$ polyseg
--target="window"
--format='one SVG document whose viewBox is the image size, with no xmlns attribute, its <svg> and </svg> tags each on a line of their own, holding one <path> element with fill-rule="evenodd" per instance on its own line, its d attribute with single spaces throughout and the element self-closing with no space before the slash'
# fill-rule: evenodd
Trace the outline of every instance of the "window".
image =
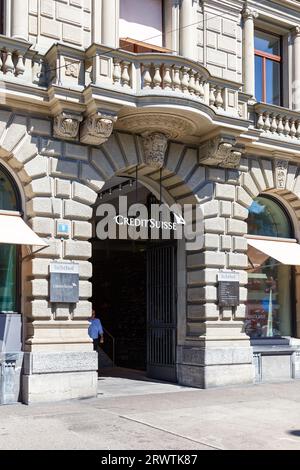
<svg viewBox="0 0 300 470">
<path fill-rule="evenodd" d="M 248 252 L 248 297 L 246 314 L 245 331 L 252 338 L 273 338 L 292 335 L 292 309 L 294 302 L 292 291 L 292 267 L 278 263 L 279 262 L 249 245 Z M 249 235 L 267 236 L 274 238 L 292 238 L 292 232 L 289 218 L 279 203 L 268 197 L 257 197 L 249 209 L 248 228 Z"/>
<path fill-rule="evenodd" d="M 0 313 L 17 312 L 18 308 L 17 295 L 18 263 L 18 250 L 16 245 L 12 245 L 0 244 Z M 19 207 L 18 195 L 10 178 L 0 167 L 0 210 L 18 211 Z"/>
<path fill-rule="evenodd" d="M 281 37 L 273 35 L 257 30 L 255 33 L 255 88 L 256 98 L 258 101 L 276 105 L 281 105 L 281 65 L 282 61 L 281 52 Z"/>
<path fill-rule="evenodd" d="M 163 47 L 163 4 L 162 0 L 148 0 L 144 1 L 138 0 L 120 0 L 120 19 L 119 26 L 120 46 L 127 51 L 136 53 L 149 52 L 171 52 Z"/>
</svg>

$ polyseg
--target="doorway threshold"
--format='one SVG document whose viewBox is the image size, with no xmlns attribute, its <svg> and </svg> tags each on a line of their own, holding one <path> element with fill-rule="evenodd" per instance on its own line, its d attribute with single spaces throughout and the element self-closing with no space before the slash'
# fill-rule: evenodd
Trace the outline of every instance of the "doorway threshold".
<svg viewBox="0 0 300 470">
<path fill-rule="evenodd" d="M 142 371 L 129 369 L 120 368 L 116 367 L 116 368 L 102 370 L 98 379 L 98 398 L 104 398 L 124 396 L 145 395 L 161 393 L 171 393 L 190 390 L 192 389 L 172 383 L 150 378 L 146 376 L 146 371 Z"/>
</svg>

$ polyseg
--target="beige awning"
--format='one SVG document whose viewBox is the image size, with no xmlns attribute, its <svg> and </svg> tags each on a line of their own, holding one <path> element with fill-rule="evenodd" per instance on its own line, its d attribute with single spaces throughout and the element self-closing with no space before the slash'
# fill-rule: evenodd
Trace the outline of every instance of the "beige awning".
<svg viewBox="0 0 300 470">
<path fill-rule="evenodd" d="M 275 259 L 281 263 L 285 265 L 300 265 L 300 246 L 296 239 L 282 239 L 284 238 L 272 239 L 267 237 L 263 237 L 257 238 L 250 235 L 246 237 L 249 245 L 264 254 Z"/>
<path fill-rule="evenodd" d="M 37 235 L 34 232 L 23 220 L 20 213 L 16 212 L 0 211 L 0 244 L 9 244 L 39 246 L 49 246 L 46 242 Z"/>
</svg>

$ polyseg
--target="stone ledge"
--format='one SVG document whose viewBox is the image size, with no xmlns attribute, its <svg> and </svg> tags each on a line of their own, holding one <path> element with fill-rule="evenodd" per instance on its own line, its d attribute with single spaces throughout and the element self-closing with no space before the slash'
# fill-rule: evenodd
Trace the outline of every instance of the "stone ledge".
<svg viewBox="0 0 300 470">
<path fill-rule="evenodd" d="M 53 374 L 24 375 L 22 381 L 22 402 L 26 404 L 46 402 L 51 402 L 74 399 L 92 398 L 97 396 L 97 379 L 98 379 L 96 371 L 88 371 L 84 372 L 63 373 Z"/>
<path fill-rule="evenodd" d="M 98 367 L 97 358 L 97 354 L 93 351 L 91 352 L 69 352 L 47 353 L 46 352 L 28 353 L 24 353 L 24 374 L 27 375 L 73 372 L 86 371 L 97 371 Z"/>
</svg>

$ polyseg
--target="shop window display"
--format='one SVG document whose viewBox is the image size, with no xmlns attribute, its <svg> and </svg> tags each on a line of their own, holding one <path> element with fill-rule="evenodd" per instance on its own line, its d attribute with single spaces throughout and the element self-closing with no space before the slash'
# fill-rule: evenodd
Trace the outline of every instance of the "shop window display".
<svg viewBox="0 0 300 470">
<path fill-rule="evenodd" d="M 292 283 L 292 267 L 284 265 L 253 247 L 249 246 L 248 251 L 248 295 L 245 328 L 246 333 L 252 338 L 273 338 L 292 335 L 292 323 L 291 319 L 292 303 L 291 287 Z M 248 227 L 248 234 L 265 237 L 280 238 L 292 238 L 291 224 L 287 215 L 281 206 L 273 199 L 266 197 L 258 197 L 253 203 L 249 210 Z"/>
<path fill-rule="evenodd" d="M 0 244 L 0 313 L 11 313 L 17 311 L 17 268 L 18 250 L 16 245 Z M 18 202 L 16 192 L 14 187 L 8 176 L 0 169 L 0 210 L 10 211 L 14 211 L 18 210 Z"/>
</svg>

